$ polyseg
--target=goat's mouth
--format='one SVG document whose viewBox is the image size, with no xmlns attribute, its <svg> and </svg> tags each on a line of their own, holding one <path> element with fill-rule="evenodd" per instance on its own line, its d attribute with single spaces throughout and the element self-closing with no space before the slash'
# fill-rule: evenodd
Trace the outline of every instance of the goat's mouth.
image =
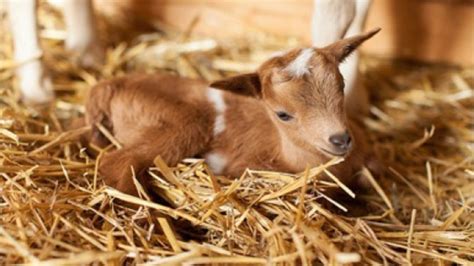
<svg viewBox="0 0 474 266">
<path fill-rule="evenodd" d="M 326 149 L 319 147 L 317 148 L 325 154 L 330 156 L 343 157 L 347 155 L 349 151 L 349 149 L 344 151 L 330 151 Z"/>
</svg>

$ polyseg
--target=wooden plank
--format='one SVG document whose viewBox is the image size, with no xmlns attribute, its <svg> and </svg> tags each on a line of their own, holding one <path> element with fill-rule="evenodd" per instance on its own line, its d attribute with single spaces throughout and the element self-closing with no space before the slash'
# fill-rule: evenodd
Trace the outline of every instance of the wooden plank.
<svg viewBox="0 0 474 266">
<path fill-rule="evenodd" d="M 474 1 L 439 1 L 387 0 L 379 1 L 375 0 L 368 17 L 367 26 L 372 27 L 379 24 L 383 30 L 376 42 L 366 42 L 365 51 L 381 55 L 432 62 L 441 62 L 468 65 L 474 65 Z"/>
</svg>

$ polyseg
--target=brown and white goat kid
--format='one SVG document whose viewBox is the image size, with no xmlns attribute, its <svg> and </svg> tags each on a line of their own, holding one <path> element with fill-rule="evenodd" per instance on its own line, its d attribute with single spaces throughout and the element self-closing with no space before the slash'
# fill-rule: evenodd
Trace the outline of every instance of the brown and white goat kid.
<svg viewBox="0 0 474 266">
<path fill-rule="evenodd" d="M 119 142 L 123 143 L 123 148 L 106 154 L 100 160 L 99 171 L 107 184 L 127 193 L 136 194 L 131 167 L 140 178 L 159 154 L 166 163 L 173 166 L 186 157 L 203 156 L 215 174 L 239 177 L 246 168 L 298 172 L 303 171 L 307 165 L 313 166 L 326 162 L 331 156 L 344 156 L 346 161 L 330 169 L 344 182 L 351 183 L 353 175 L 366 162 L 367 156 L 363 146 L 363 139 L 347 119 L 344 109 L 344 82 L 338 68 L 340 62 L 361 44 L 380 30 L 376 29 L 367 33 L 338 41 L 324 48 L 314 48 L 296 49 L 270 59 L 262 64 L 256 72 L 232 77 L 208 85 L 205 81 L 182 78 L 170 75 L 130 75 L 104 82 L 93 88 L 87 106 L 86 122 L 93 126 L 92 142 L 103 147 L 105 139 L 96 126 L 98 122 L 108 128 Z M 141 178 L 140 183 L 147 182 Z"/>
</svg>

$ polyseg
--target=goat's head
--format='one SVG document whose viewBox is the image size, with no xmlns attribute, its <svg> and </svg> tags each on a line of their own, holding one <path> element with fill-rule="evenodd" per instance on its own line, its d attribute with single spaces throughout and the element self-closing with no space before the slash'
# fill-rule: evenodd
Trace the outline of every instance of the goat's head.
<svg viewBox="0 0 474 266">
<path fill-rule="evenodd" d="M 351 134 L 348 127 L 344 110 L 344 82 L 338 68 L 339 64 L 362 43 L 380 30 L 376 29 L 370 32 L 341 40 L 323 48 L 309 48 L 292 50 L 279 56 L 275 56 L 263 63 L 255 73 L 244 74 L 212 83 L 211 87 L 227 90 L 240 94 L 259 98 L 265 106 L 285 141 L 290 141 L 295 145 L 308 151 L 320 151 L 327 154 L 343 156 L 349 152 L 351 145 Z"/>
</svg>

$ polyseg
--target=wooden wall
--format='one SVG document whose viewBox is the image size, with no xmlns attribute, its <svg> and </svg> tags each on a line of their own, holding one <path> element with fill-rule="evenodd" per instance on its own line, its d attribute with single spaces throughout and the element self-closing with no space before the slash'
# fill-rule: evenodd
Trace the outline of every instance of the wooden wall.
<svg viewBox="0 0 474 266">
<path fill-rule="evenodd" d="M 385 57 L 392 57 L 431 62 L 443 62 L 453 64 L 474 65 L 474 0 L 373 0 L 367 23 L 367 28 L 382 27 L 382 32 L 363 47 L 364 52 Z M 193 31 L 197 34 L 212 36 L 222 39 L 237 38 L 249 31 L 258 30 L 286 36 L 296 36 L 308 44 L 310 39 L 310 20 L 312 9 L 312 0 L 156 0 L 122 0 L 122 5 L 125 9 L 128 16 L 133 16 L 139 20 L 158 21 L 174 28 L 186 30 L 195 18 L 199 18 Z M 97 0 L 96 4 L 100 9 L 117 3 L 109 0 Z"/>
</svg>

